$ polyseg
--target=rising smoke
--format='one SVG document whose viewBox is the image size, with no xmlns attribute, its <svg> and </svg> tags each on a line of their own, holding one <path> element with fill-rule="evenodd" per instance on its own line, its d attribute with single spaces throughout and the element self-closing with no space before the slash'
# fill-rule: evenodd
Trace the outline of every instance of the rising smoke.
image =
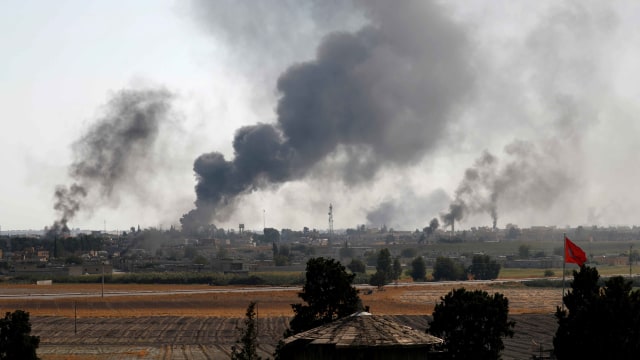
<svg viewBox="0 0 640 360">
<path fill-rule="evenodd" d="M 63 229 L 81 209 L 87 210 L 101 202 L 118 200 L 117 190 L 122 187 L 145 187 L 136 178 L 145 168 L 144 163 L 157 137 L 162 123 L 166 121 L 172 96 L 167 90 L 124 90 L 115 94 L 106 106 L 104 116 L 91 126 L 88 131 L 72 145 L 74 160 L 69 169 L 69 173 L 74 182 L 68 186 L 60 185 L 56 187 L 54 208 L 58 214 L 58 218 L 50 229 L 50 233 L 56 233 Z M 95 197 L 89 199 L 90 194 Z"/>
<path fill-rule="evenodd" d="M 233 142 L 234 160 L 227 160 L 218 152 L 203 154 L 195 160 L 194 169 L 197 177 L 195 209 L 181 218 L 183 228 L 194 228 L 208 223 L 234 204 L 238 196 L 269 184 L 276 184 L 306 177 L 313 168 L 321 164 L 340 176 L 346 183 L 354 185 L 370 180 L 382 167 L 412 165 L 433 148 L 442 136 L 453 113 L 470 96 L 474 81 L 468 62 L 470 52 L 464 30 L 451 20 L 442 8 L 427 1 L 405 1 L 401 2 L 369 1 L 359 3 L 370 23 L 355 32 L 335 32 L 325 37 L 317 49 L 315 59 L 291 66 L 279 78 L 277 86 L 280 96 L 277 107 L 277 121 L 273 124 L 259 124 L 238 129 Z M 331 161 L 337 157 L 343 161 Z"/>
<path fill-rule="evenodd" d="M 447 226 L 475 214 L 488 213 L 496 227 L 499 212 L 525 207 L 543 209 L 572 184 L 567 174 L 585 177 L 580 168 L 580 152 L 586 131 L 598 123 L 598 109 L 605 102 L 610 69 L 604 44 L 610 43 L 609 31 L 616 26 L 604 3 L 568 2 L 552 6 L 546 18 L 538 19 L 522 38 L 484 37 L 472 38 L 478 33 L 453 22 L 445 9 L 428 1 L 369 1 L 339 2 L 311 0 L 306 2 L 284 0 L 247 5 L 232 1 L 200 2 L 213 10 L 200 13 L 214 31 L 224 31 L 229 43 L 238 43 L 254 71 L 249 77 L 266 70 L 278 73 L 276 120 L 238 129 L 233 142 L 233 159 L 226 159 L 219 151 L 200 155 L 193 164 L 197 179 L 195 209 L 182 217 L 183 228 L 196 227 L 228 214 L 240 196 L 254 190 L 316 175 L 315 170 L 341 179 L 349 186 L 371 181 L 383 169 L 414 165 L 438 145 L 457 146 L 443 143 L 458 109 L 474 97 L 466 111 L 473 114 L 453 122 L 461 147 L 468 146 L 469 138 L 477 139 L 477 148 L 521 137 L 531 142 L 514 142 L 498 157 L 486 151 L 466 172 L 442 220 Z M 74 145 L 75 160 L 70 169 L 71 185 L 57 187 L 55 208 L 59 215 L 54 228 L 61 228 L 81 210 L 89 210 L 94 203 L 117 198 L 122 186 L 143 187 L 134 179 L 155 141 L 159 124 L 146 124 L 145 119 L 161 123 L 165 117 L 172 96 L 165 91 L 125 91 L 113 97 L 103 118 Z M 399 199 L 388 199 L 369 213 L 369 222 L 388 223 L 399 210 L 408 207 L 400 190 Z M 311 60 L 286 67 L 281 64 L 310 58 L 307 47 L 327 29 L 344 29 L 324 37 Z M 351 16 L 335 22 L 335 13 L 344 14 L 356 8 L 363 15 L 354 22 Z M 562 139 L 552 154 L 544 141 Z M 303 28 L 308 13 L 314 16 L 314 29 Z M 300 12 L 295 25 L 287 28 L 292 12 Z M 217 11 L 218 3 L 238 12 Z M 260 66 L 277 57 L 279 63 Z M 305 38 L 296 36 L 303 32 L 314 33 Z"/>
<path fill-rule="evenodd" d="M 364 21 L 359 11 L 355 11 L 353 2 L 348 0 L 333 1 L 319 0 L 265 0 L 248 2 L 231 0 L 191 0 L 189 4 L 193 18 L 200 27 L 217 41 L 228 45 L 224 53 L 232 56 L 232 67 L 241 69 L 241 73 L 252 83 L 252 98 L 264 96 L 270 110 L 273 104 L 273 86 L 282 72 L 295 62 L 313 57 L 316 46 L 325 34 L 332 32 L 358 29 Z"/>
<path fill-rule="evenodd" d="M 368 225 L 374 227 L 383 227 L 384 225 L 398 229 L 409 229 L 416 224 L 425 224 L 429 219 L 425 217 L 428 214 L 436 214 L 449 203 L 451 202 L 451 198 L 443 189 L 438 189 L 425 195 L 418 194 L 409 188 L 394 191 L 393 197 L 382 201 L 367 213 L 366 217 Z"/>
<path fill-rule="evenodd" d="M 474 165 L 466 170 L 464 176 L 455 193 L 455 198 L 449 206 L 449 211 L 440 215 L 445 226 L 454 227 L 455 222 L 463 220 L 466 216 L 481 213 L 488 213 L 492 220 L 493 228 L 496 228 L 498 219 L 498 205 L 501 200 L 511 208 L 524 208 L 542 210 L 549 208 L 573 183 L 571 177 L 566 173 L 564 164 L 556 158 L 552 148 L 540 149 L 530 142 L 515 141 L 504 148 L 506 162 L 500 166 L 499 159 L 495 156 L 486 151 L 475 161 Z"/>
<path fill-rule="evenodd" d="M 497 227 L 499 214 L 546 213 L 563 200 L 567 200 L 555 219 L 551 216 L 542 216 L 547 221 L 565 221 L 573 210 L 572 202 L 584 201 L 585 191 L 580 194 L 574 193 L 586 176 L 584 166 L 584 144 L 592 127 L 600 121 L 601 109 L 607 106 L 604 94 L 609 92 L 608 44 L 616 27 L 616 19 L 611 12 L 608 3 L 567 1 L 559 3 L 544 11 L 531 28 L 522 33 L 523 37 L 503 42 L 484 39 L 478 63 L 478 89 L 469 122 L 460 122 L 461 141 L 474 137 L 479 145 L 509 139 L 525 137 L 527 141 L 515 140 L 505 147 L 503 155 L 484 152 L 465 172 L 446 211 L 440 214 L 443 225 L 453 228 L 455 223 L 479 214 L 488 214 L 493 228 Z M 533 218 L 518 218 L 531 223 Z M 493 129 L 485 133 L 481 129 Z"/>
</svg>

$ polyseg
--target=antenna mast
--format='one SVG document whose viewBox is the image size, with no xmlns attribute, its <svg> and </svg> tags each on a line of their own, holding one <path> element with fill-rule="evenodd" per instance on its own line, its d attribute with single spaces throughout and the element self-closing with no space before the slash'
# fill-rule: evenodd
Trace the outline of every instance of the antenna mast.
<svg viewBox="0 0 640 360">
<path fill-rule="evenodd" d="M 333 208 L 331 203 L 330 202 L 328 217 L 329 215 L 329 220 L 328 218 L 329 224 L 329 235 L 332 236 L 334 232 L 333 219 Z"/>
</svg>

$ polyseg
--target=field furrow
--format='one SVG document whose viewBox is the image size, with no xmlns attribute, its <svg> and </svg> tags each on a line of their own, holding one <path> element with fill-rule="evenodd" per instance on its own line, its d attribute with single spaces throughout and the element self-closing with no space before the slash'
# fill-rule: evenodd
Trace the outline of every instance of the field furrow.
<svg viewBox="0 0 640 360">
<path fill-rule="evenodd" d="M 219 288 L 200 286 L 107 286 L 104 299 L 90 287 L 86 289 L 81 285 L 53 285 L 44 289 L 31 285 L 12 286 L 0 283 L 0 308 L 6 310 L 21 309 L 31 313 L 32 333 L 42 338 L 38 354 L 44 360 L 80 359 L 97 360 L 126 359 L 228 359 L 232 349 L 240 335 L 238 328 L 243 325 L 245 310 L 250 301 L 257 301 L 258 337 L 260 355 L 266 357 L 271 355 L 287 327 L 292 314 L 290 304 L 299 302 L 296 288 L 254 292 L 245 289 Z M 515 336 L 506 340 L 502 359 L 521 359 L 551 348 L 553 335 L 557 326 L 553 314 L 561 296 L 559 289 L 529 288 L 519 285 L 486 286 L 471 283 L 464 286 L 469 289 L 482 288 L 490 293 L 501 292 L 509 299 L 511 317 L 516 321 Z M 421 331 L 426 329 L 434 306 L 455 285 L 418 284 L 401 286 L 388 285 L 384 290 L 360 295 L 373 314 L 387 316 L 393 320 Z M 85 297 L 43 296 L 42 294 L 66 293 L 83 294 L 84 290 Z"/>
</svg>

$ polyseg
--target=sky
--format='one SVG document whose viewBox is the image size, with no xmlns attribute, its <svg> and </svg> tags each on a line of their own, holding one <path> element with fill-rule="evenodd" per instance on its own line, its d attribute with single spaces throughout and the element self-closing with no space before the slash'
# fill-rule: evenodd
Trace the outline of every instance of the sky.
<svg viewBox="0 0 640 360">
<path fill-rule="evenodd" d="M 635 225 L 640 222 L 639 89 L 638 78 L 640 4 L 634 1 L 373 1 L 266 0 L 258 2 L 218 1 L 0 1 L 0 230 L 41 229 L 66 221 L 71 228 L 125 230 L 133 226 L 166 228 L 214 223 L 217 227 L 257 229 L 264 227 L 327 230 L 329 204 L 333 205 L 334 229 L 346 229 L 361 225 L 412 230 L 426 227 L 433 217 L 462 229 L 480 226 L 521 226 Z"/>
</svg>

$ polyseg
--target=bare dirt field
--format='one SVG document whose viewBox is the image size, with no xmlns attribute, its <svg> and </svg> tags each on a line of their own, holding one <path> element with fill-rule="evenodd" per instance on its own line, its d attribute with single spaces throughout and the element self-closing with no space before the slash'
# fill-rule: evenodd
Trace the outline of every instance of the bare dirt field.
<svg viewBox="0 0 640 360">
<path fill-rule="evenodd" d="M 199 285 L 105 285 L 103 298 L 101 285 L 68 285 L 56 284 L 49 286 L 1 284 L 0 289 L 0 310 L 7 311 L 22 309 L 30 313 L 33 327 L 32 334 L 40 336 L 41 343 L 38 353 L 43 360 L 66 359 L 228 359 L 249 301 L 257 301 L 261 349 L 266 357 L 270 355 L 285 329 L 292 314 L 290 304 L 301 302 L 297 295 L 299 288 L 249 288 L 215 287 Z M 491 293 L 501 292 L 510 300 L 510 312 L 516 321 L 516 337 L 506 340 L 505 359 L 529 358 L 533 350 L 549 349 L 556 325 L 552 314 L 560 303 L 561 289 L 529 288 L 515 283 L 496 286 L 464 284 L 467 289 L 482 288 Z M 417 329 L 426 329 L 434 305 L 450 290 L 460 286 L 453 284 L 432 284 L 427 285 L 410 284 L 386 286 L 383 291 L 374 290 L 370 295 L 365 287 L 361 291 L 361 298 L 374 314 L 389 316 L 395 320 Z"/>
</svg>

